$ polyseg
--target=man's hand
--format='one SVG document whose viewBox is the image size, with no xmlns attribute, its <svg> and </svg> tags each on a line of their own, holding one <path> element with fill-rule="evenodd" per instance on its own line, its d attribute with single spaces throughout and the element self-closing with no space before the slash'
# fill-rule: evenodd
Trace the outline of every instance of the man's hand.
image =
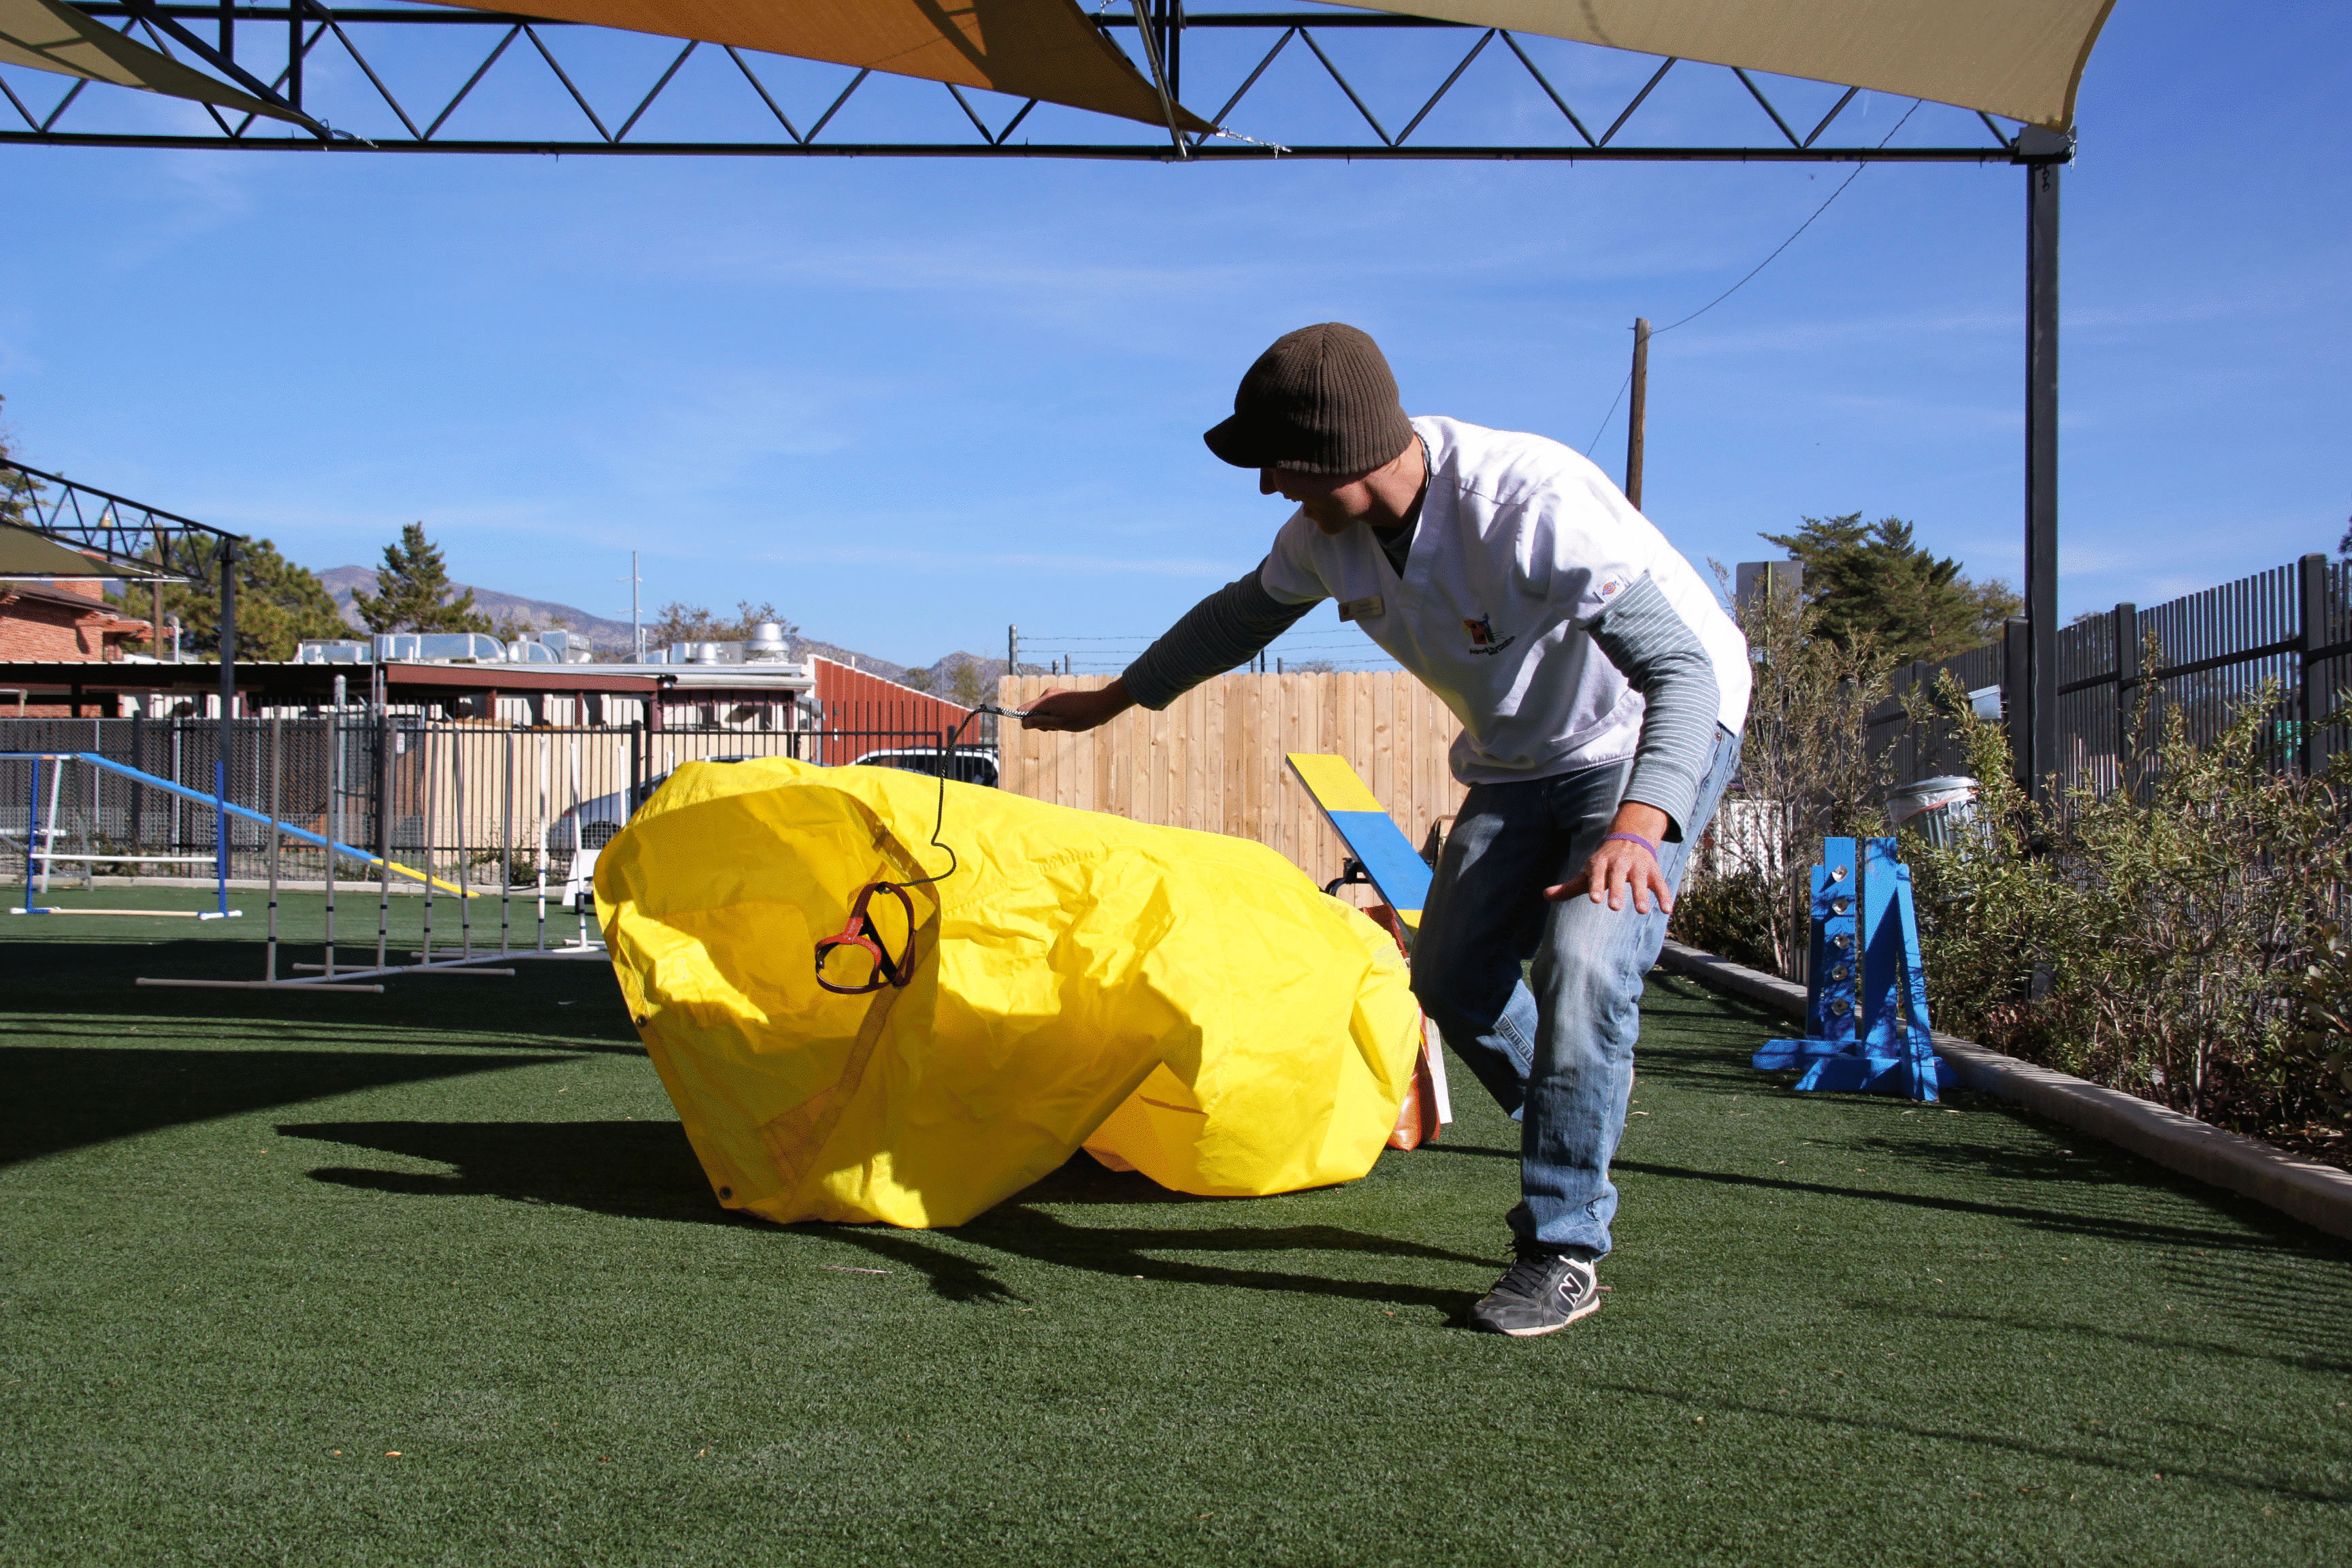
<svg viewBox="0 0 2352 1568">
<path fill-rule="evenodd" d="M 1583 893 L 1598 903 L 1605 898 L 1612 910 L 1622 910 L 1629 892 L 1636 912 L 1650 913 L 1649 900 L 1655 899 L 1658 910 L 1670 912 L 1674 903 L 1672 890 L 1650 846 L 1660 846 L 1670 821 L 1664 812 L 1642 803 L 1629 801 L 1622 805 L 1610 827 L 1611 834 L 1633 834 L 1644 842 L 1638 844 L 1620 838 L 1606 838 L 1573 879 L 1544 890 L 1546 899 L 1558 902 Z"/>
<path fill-rule="evenodd" d="M 1052 731 L 1083 731 L 1097 728 L 1136 704 L 1120 679 L 1115 679 L 1105 687 L 1093 691 L 1060 690 L 1050 692 L 1029 706 L 1021 715 L 1024 729 Z"/>
</svg>

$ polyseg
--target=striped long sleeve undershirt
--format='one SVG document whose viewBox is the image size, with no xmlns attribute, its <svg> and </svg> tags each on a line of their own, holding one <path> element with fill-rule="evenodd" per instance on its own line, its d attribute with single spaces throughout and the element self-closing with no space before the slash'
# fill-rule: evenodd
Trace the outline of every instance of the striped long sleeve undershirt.
<svg viewBox="0 0 2352 1568">
<path fill-rule="evenodd" d="M 1645 713 L 1632 772 L 1622 798 L 1654 806 L 1669 816 L 1668 841 L 1680 841 L 1701 782 L 1711 761 L 1720 713 L 1720 692 L 1710 657 L 1654 579 L 1645 575 L 1584 626 L 1605 655 L 1645 700 Z"/>
<path fill-rule="evenodd" d="M 1201 601 L 1129 665 L 1121 677 L 1130 696 L 1146 708 L 1161 710 L 1186 690 L 1253 658 L 1312 609 L 1316 601 L 1294 605 L 1276 600 L 1263 586 L 1256 568 Z"/>
</svg>

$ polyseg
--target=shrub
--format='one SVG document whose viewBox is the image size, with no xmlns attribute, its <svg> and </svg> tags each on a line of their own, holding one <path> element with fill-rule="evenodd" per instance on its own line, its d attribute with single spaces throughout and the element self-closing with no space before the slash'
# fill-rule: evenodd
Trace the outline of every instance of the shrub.
<svg viewBox="0 0 2352 1568">
<path fill-rule="evenodd" d="M 2321 777 L 2277 768 L 2270 749 L 2275 689 L 2244 701 L 2221 736 L 2195 745 L 2177 708 L 2147 721 L 2124 770 L 2125 786 L 2104 795 L 2084 789 L 2041 805 L 2014 782 L 2004 732 L 1951 704 L 1979 792 L 1979 831 L 1938 849 L 1906 834 L 1903 857 L 1914 868 L 1932 1014 L 1941 1027 L 2245 1132 L 2276 1135 L 2342 1126 L 2352 962 L 2330 932 L 2352 866 L 2345 805 L 2352 798 L 2352 761 L 2340 757 Z"/>
<path fill-rule="evenodd" d="M 1845 646 L 1820 634 L 1820 613 L 1798 595 L 1767 592 L 1751 595 L 1737 614 L 1751 650 L 1755 679 L 1735 790 L 1726 798 L 1689 868 L 1669 928 L 1676 939 L 1800 979 L 1809 935 L 1811 867 L 1818 863 L 1822 838 L 1875 832 L 1883 820 L 1878 803 L 1889 781 L 1885 755 L 1868 752 L 1864 717 L 1886 693 L 1885 667 L 1868 637 L 1858 634 Z"/>
</svg>

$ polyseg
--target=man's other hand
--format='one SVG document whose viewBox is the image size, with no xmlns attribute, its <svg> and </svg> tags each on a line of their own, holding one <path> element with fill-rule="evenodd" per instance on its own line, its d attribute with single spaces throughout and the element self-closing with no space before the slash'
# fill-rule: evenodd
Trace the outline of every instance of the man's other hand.
<svg viewBox="0 0 2352 1568">
<path fill-rule="evenodd" d="M 1054 690 L 1034 702 L 1022 713 L 1023 729 L 1053 731 L 1084 731 L 1098 727 L 1136 704 L 1121 680 L 1115 679 L 1105 687 L 1092 691 Z"/>
<path fill-rule="evenodd" d="M 1606 838 L 1578 874 L 1568 882 L 1545 889 L 1545 898 L 1558 902 L 1582 894 L 1597 903 L 1606 900 L 1611 910 L 1623 910 L 1629 897 L 1636 912 L 1648 914 L 1654 899 L 1658 910 L 1672 912 L 1674 895 L 1651 847 L 1661 845 L 1670 822 L 1664 813 L 1644 804 L 1628 801 L 1622 805 L 1609 832 L 1635 835 L 1643 842 L 1638 843 L 1617 837 Z"/>
</svg>

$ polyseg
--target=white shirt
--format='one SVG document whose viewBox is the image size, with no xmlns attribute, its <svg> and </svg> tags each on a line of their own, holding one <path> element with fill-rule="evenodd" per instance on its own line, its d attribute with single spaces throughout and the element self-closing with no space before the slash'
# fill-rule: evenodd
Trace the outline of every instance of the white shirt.
<svg viewBox="0 0 2352 1568">
<path fill-rule="evenodd" d="M 1450 756 L 1454 775 L 1466 784 L 1546 777 L 1633 756 L 1641 733 L 1645 703 L 1586 629 L 1618 595 L 1649 576 L 1706 653 L 1715 671 L 1724 727 L 1739 734 L 1752 684 L 1746 641 L 1699 574 L 1597 467 L 1570 447 L 1537 436 L 1496 431 L 1447 418 L 1413 419 L 1429 454 L 1429 483 L 1402 581 L 1368 528 L 1325 535 L 1301 510 L 1285 523 L 1259 574 L 1273 598 L 1296 605 L 1331 596 L 1373 641 L 1434 691 L 1465 726 Z"/>
</svg>

